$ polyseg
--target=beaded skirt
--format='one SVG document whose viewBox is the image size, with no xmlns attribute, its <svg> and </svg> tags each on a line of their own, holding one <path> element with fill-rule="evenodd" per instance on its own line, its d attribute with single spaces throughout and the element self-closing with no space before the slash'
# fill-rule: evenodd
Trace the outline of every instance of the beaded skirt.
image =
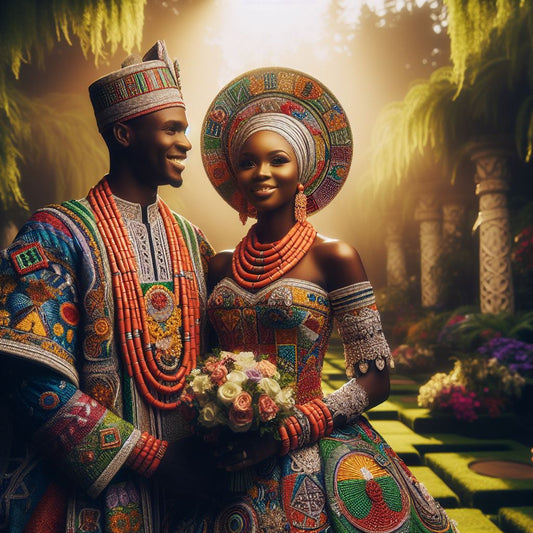
<svg viewBox="0 0 533 533">
<path fill-rule="evenodd" d="M 181 519 L 172 530 L 183 532 L 230 532 L 234 533 L 275 532 L 341 533 L 354 532 L 441 532 L 456 531 L 445 512 L 415 478 L 404 463 L 364 417 L 360 417 L 355 423 L 337 430 L 317 443 L 294 451 L 285 456 L 269 459 L 251 469 L 252 482 L 250 488 L 230 499 L 225 498 L 217 509 L 199 505 L 186 520 Z M 232 351 L 252 351 L 257 355 L 266 355 L 279 367 L 295 376 L 297 404 L 322 396 L 321 385 L 322 366 L 332 328 L 333 314 L 327 293 L 317 285 L 299 280 L 284 278 L 253 294 L 248 292 L 229 279 L 222 280 L 211 294 L 208 305 L 209 318 L 218 335 L 221 349 Z"/>
</svg>

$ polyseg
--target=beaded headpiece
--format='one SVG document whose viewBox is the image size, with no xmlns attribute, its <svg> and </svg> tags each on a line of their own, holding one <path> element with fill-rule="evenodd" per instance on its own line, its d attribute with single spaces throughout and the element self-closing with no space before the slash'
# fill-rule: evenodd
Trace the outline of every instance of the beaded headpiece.
<svg viewBox="0 0 533 533">
<path fill-rule="evenodd" d="M 232 81 L 221 90 L 210 105 L 203 122 L 201 138 L 201 148 L 204 167 L 212 184 L 225 201 L 238 211 L 248 210 L 248 216 L 254 216 L 254 212 L 246 206 L 245 200 L 238 188 L 233 172 L 236 155 L 242 145 L 251 134 L 264 129 L 277 132 L 285 138 L 295 150 L 299 168 L 299 181 L 304 184 L 304 192 L 307 198 L 307 214 L 314 213 L 329 203 L 339 191 L 347 177 L 353 153 L 352 136 L 348 120 L 343 109 L 335 97 L 322 83 L 302 72 L 286 68 L 266 67 L 246 72 Z"/>
<path fill-rule="evenodd" d="M 89 92 L 99 130 L 102 133 L 107 127 L 118 121 L 124 121 L 168 107 L 185 107 L 182 95 L 179 73 L 179 66 L 177 60 L 171 61 L 164 41 L 157 41 L 153 47 L 146 53 L 142 59 L 129 56 L 122 64 L 122 68 L 103 77 L 98 79 L 89 86 Z"/>
</svg>

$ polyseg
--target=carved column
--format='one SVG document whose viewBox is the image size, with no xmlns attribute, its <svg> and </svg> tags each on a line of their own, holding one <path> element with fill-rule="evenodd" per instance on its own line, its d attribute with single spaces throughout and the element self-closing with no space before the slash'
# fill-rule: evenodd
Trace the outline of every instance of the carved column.
<svg viewBox="0 0 533 533">
<path fill-rule="evenodd" d="M 479 228 L 480 289 L 480 307 L 482 313 L 514 312 L 514 297 L 511 266 L 511 234 L 507 196 L 509 176 L 508 159 L 509 154 L 502 151 L 499 152 L 486 148 L 475 151 L 471 157 L 475 165 L 476 194 L 479 198 L 479 214 L 474 229 Z"/>
<path fill-rule="evenodd" d="M 407 284 L 407 279 L 406 260 L 402 244 L 402 237 L 401 224 L 394 219 L 387 224 L 385 241 L 386 251 L 386 263 L 387 285 L 390 287 L 405 287 Z"/>
<path fill-rule="evenodd" d="M 466 212 L 465 206 L 459 203 L 450 203 L 452 202 L 444 204 L 442 208 L 443 216 L 443 233 L 444 239 L 453 239 L 459 237 L 463 234 L 463 225 Z"/>
<path fill-rule="evenodd" d="M 441 248 L 442 241 L 441 212 L 437 194 L 433 192 L 425 192 L 420 195 L 417 207 L 415 213 L 415 218 L 419 223 L 420 230 L 421 278 L 421 303 L 423 307 L 433 307 L 438 304 L 439 292 L 439 281 L 436 276 L 436 268 Z"/>
</svg>

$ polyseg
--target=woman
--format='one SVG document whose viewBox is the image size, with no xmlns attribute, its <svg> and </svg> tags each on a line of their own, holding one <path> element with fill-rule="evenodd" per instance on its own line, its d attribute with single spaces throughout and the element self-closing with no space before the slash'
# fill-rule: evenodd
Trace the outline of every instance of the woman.
<svg viewBox="0 0 533 533">
<path fill-rule="evenodd" d="M 318 235 L 305 216 L 326 205 L 338 191 L 347 176 L 352 154 L 351 132 L 343 110 L 330 92 L 317 81 L 295 70 L 269 68 L 252 71 L 234 80 L 217 95 L 205 119 L 203 133 L 203 161 L 210 179 L 224 199 L 239 211 L 241 220 L 253 215 L 258 220 L 233 252 L 221 252 L 210 261 L 209 280 L 212 290 L 207 310 L 222 349 L 267 354 L 271 362 L 295 377 L 297 412 L 280 427 L 279 439 L 267 435 L 243 434 L 218 451 L 219 467 L 232 471 L 250 469 L 253 474 L 253 486 L 216 510 L 203 510 L 179 530 L 184 531 L 272 532 L 423 531 L 452 531 L 450 520 L 361 414 L 388 398 L 390 351 L 383 334 L 371 287 L 357 251 L 348 244 Z M 325 399 L 321 390 L 321 369 L 334 318 L 344 341 L 348 382 Z"/>
</svg>

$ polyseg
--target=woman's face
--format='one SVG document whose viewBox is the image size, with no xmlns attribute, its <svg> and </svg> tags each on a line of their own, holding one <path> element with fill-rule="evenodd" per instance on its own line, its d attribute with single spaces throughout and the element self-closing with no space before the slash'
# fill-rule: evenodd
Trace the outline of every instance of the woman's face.
<svg viewBox="0 0 533 533">
<path fill-rule="evenodd" d="M 276 210 L 289 204 L 292 209 L 298 182 L 298 167 L 295 154 L 290 144 L 280 134 L 270 131 L 260 131 L 251 135 L 242 146 L 237 162 L 236 178 L 238 186 L 248 201 L 258 212 Z"/>
</svg>

